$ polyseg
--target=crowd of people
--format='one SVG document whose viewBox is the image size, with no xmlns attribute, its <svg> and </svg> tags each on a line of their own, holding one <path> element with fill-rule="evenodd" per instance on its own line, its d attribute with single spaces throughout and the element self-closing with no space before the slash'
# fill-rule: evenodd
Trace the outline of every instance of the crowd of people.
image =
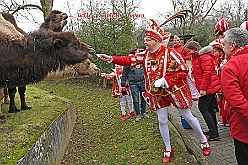
<svg viewBox="0 0 248 165">
<path fill-rule="evenodd" d="M 241 165 L 248 163 L 248 134 L 246 130 L 248 123 L 248 90 L 247 74 L 248 68 L 247 62 L 248 56 L 248 20 L 236 28 L 231 28 L 227 20 L 223 18 L 215 25 L 215 40 L 210 42 L 208 46 L 203 47 L 196 41 L 191 41 L 183 45 L 179 37 L 175 35 L 173 41 L 173 45 L 170 49 L 168 45 L 168 32 L 165 33 L 153 19 L 149 29 L 145 29 L 145 35 L 144 42 L 147 49 L 139 53 L 138 51 L 131 53 L 127 56 L 111 56 L 103 54 L 99 57 L 104 61 L 125 66 L 125 72 L 121 81 L 121 87 L 127 87 L 129 82 L 130 86 L 134 85 L 131 91 L 133 98 L 133 102 L 137 116 L 141 114 L 145 114 L 144 100 L 151 110 L 156 112 L 158 119 L 160 133 L 165 145 L 164 155 L 161 161 L 166 164 L 171 161 L 174 151 L 170 141 L 170 134 L 168 124 L 168 108 L 171 104 L 177 108 L 181 115 L 190 125 L 199 137 L 203 155 L 209 156 L 211 152 L 209 141 L 217 141 L 221 140 L 218 130 L 218 126 L 230 126 L 230 135 L 234 137 L 235 153 L 238 164 Z M 203 131 L 197 118 L 193 116 L 190 109 L 195 99 L 198 101 L 198 108 L 202 115 L 208 129 L 209 130 Z M 132 84 L 133 80 L 141 75 L 143 76 L 142 83 Z M 141 98 L 141 112 L 137 99 L 139 91 Z M 220 111 L 221 121 L 217 121 L 217 109 Z M 135 68 L 143 68 L 142 72 L 134 72 Z M 187 61 L 190 61 L 190 69 Z M 138 116 L 135 121 L 139 121 Z"/>
<path fill-rule="evenodd" d="M 168 108 L 171 104 L 178 110 L 180 114 L 197 134 L 199 138 L 201 150 L 204 156 L 209 156 L 211 152 L 209 141 L 217 141 L 221 140 L 217 126 L 225 126 L 230 127 L 230 135 L 234 138 L 235 154 L 238 165 L 245 165 L 248 161 L 248 132 L 246 131 L 248 127 L 248 53 L 248 21 L 243 22 L 239 27 L 231 28 L 227 20 L 223 18 L 215 25 L 215 40 L 211 42 L 207 46 L 203 47 L 196 41 L 191 41 L 187 42 L 183 45 L 182 40 L 176 35 L 174 35 L 172 48 L 168 46 L 168 42 L 171 36 L 170 32 L 165 32 L 153 19 L 149 29 L 145 29 L 145 35 L 144 42 L 146 49 L 133 48 L 127 56 L 111 56 L 103 54 L 99 55 L 102 60 L 111 63 L 115 64 L 115 68 L 109 73 L 101 73 L 101 77 L 112 80 L 112 97 L 120 99 L 121 119 L 123 123 L 127 120 L 126 107 L 128 104 L 129 116 L 136 116 L 135 121 L 139 121 L 143 118 L 150 119 L 146 109 L 148 104 L 149 109 L 156 112 L 161 136 L 164 143 L 164 149 L 162 163 L 170 163 L 175 152 L 171 145 L 169 128 L 168 123 Z M 207 126 L 208 130 L 203 131 L 198 120 L 191 112 L 193 101 L 197 101 L 199 110 Z M 9 103 L 7 90 L 5 88 L 2 98 L 4 98 L 4 103 Z M 4 118 L 8 117 L 0 112 L 0 122 L 4 122 Z M 220 112 L 221 121 L 217 121 L 217 108 Z"/>
</svg>

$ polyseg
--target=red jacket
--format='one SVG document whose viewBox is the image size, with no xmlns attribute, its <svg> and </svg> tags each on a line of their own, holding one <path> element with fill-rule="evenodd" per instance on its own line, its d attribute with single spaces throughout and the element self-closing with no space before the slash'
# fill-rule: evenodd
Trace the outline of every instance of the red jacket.
<svg viewBox="0 0 248 165">
<path fill-rule="evenodd" d="M 248 46 L 243 46 L 244 49 L 239 51 L 235 50 L 236 54 L 230 54 L 233 56 L 226 64 L 223 68 L 222 72 L 221 73 L 222 81 L 222 85 L 224 93 L 224 96 L 227 102 L 227 106 L 226 107 L 228 111 L 229 115 L 228 116 L 230 124 L 230 135 L 234 137 L 236 139 L 247 144 L 248 144 L 248 130 L 247 132 L 248 124 L 248 69 Z"/>
<path fill-rule="evenodd" d="M 192 60 L 193 76 L 195 80 L 196 88 L 199 90 L 197 91 L 204 90 L 205 90 L 207 94 L 212 94 L 217 93 L 217 91 L 221 90 L 221 83 L 216 73 L 215 69 L 214 58 L 212 53 L 211 55 L 212 49 L 212 47 L 210 46 L 206 46 L 199 51 L 199 53 L 196 52 L 196 54 L 192 56 Z"/>
<path fill-rule="evenodd" d="M 190 60 L 191 59 L 190 55 L 187 51 L 186 48 L 185 48 L 180 44 L 178 45 L 174 45 L 173 48 L 174 50 L 180 54 L 181 54 L 182 57 L 186 60 Z"/>
</svg>

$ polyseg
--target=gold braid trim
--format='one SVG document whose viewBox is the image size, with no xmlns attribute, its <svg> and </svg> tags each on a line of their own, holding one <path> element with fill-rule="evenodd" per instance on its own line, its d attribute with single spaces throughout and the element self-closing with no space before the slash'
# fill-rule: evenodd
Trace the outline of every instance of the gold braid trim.
<svg viewBox="0 0 248 165">
<path fill-rule="evenodd" d="M 183 80 L 183 85 L 182 86 L 175 89 L 171 91 L 167 89 L 164 88 L 164 91 L 162 96 L 167 96 L 185 87 L 186 85 L 186 84 Z M 147 89 L 146 92 L 153 96 L 158 96 L 163 89 L 162 87 L 159 87 L 157 92 L 152 92 L 152 89 L 150 93 Z"/>
</svg>

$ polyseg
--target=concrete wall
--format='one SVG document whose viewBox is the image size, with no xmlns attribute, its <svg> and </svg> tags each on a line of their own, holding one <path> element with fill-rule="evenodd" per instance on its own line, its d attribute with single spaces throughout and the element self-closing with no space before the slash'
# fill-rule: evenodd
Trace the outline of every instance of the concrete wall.
<svg viewBox="0 0 248 165">
<path fill-rule="evenodd" d="M 47 129 L 39 138 L 34 145 L 24 156 L 24 157 L 19 160 L 18 165 L 60 165 L 71 136 L 76 119 L 76 114 L 75 107 L 72 103 L 72 105 L 54 120 Z"/>
</svg>

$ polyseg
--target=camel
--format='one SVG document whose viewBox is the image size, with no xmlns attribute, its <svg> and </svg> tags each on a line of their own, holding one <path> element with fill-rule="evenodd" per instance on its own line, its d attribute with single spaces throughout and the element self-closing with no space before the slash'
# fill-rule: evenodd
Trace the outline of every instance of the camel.
<svg viewBox="0 0 248 165">
<path fill-rule="evenodd" d="M 41 24 L 40 29 L 52 30 L 53 31 L 57 32 L 61 32 L 63 28 L 67 23 L 67 21 L 66 19 L 68 18 L 67 14 L 57 10 L 53 10 L 45 19 L 43 23 Z M 18 27 L 14 18 L 11 14 L 7 13 L 2 13 L 3 17 L 5 20 L 0 22 L 2 22 L 6 24 L 7 26 L 7 23 L 3 21 L 8 21 L 13 25 L 9 25 L 6 27 L 10 26 L 10 28 L 3 28 L 7 30 L 5 30 L 5 34 L 9 35 L 4 37 L 6 38 L 10 38 L 12 34 L 12 37 L 17 37 L 22 39 L 22 38 L 28 34 Z M 10 99 L 9 112 L 19 112 L 20 110 L 16 108 L 14 97 L 15 99 L 16 87 L 11 87 L 13 88 L 8 88 L 8 91 Z M 27 110 L 32 108 L 26 105 L 25 96 L 26 86 L 18 86 L 18 92 L 20 96 L 21 102 L 21 110 Z M 14 26 L 15 28 L 12 27 Z"/>
<path fill-rule="evenodd" d="M 74 78 L 83 78 L 83 77 L 98 73 L 100 72 L 100 69 L 93 63 L 88 59 L 87 59 L 83 61 L 84 62 L 73 64 L 75 65 L 65 65 L 64 69 L 63 70 L 57 69 L 56 71 L 52 71 L 48 73 L 46 77 L 45 76 L 44 81 L 48 80 L 59 81 Z M 5 122 L 5 119 L 9 116 L 7 115 L 2 113 L 1 110 L 1 101 L 0 104 L 0 123 Z M 0 100 L 2 100 L 4 98 L 3 89 L 4 88 L 0 89 Z"/>
<path fill-rule="evenodd" d="M 83 61 L 83 62 L 71 65 L 66 65 L 63 70 L 61 70 L 57 69 L 56 71 L 52 71 L 48 73 L 48 75 L 43 79 L 46 80 L 52 80 L 59 81 L 74 78 L 80 78 L 91 75 L 95 73 L 99 73 L 100 71 L 100 69 L 93 63 L 88 59 L 87 59 Z"/>
<path fill-rule="evenodd" d="M 57 40 L 56 39 L 56 45 L 55 42 L 53 43 L 56 48 L 62 48 L 66 47 L 73 48 L 71 47 L 77 48 L 84 49 L 88 51 L 85 55 L 83 59 L 81 61 L 91 57 L 95 52 L 94 50 L 87 45 L 83 43 L 80 43 L 75 37 L 74 33 L 70 32 L 53 32 L 53 34 L 49 28 L 45 30 L 44 28 L 40 28 L 39 30 L 33 33 L 28 34 L 28 35 L 24 33 L 24 37 L 21 35 L 19 35 L 19 38 L 15 38 L 12 36 L 6 35 L 9 33 L 4 33 L 4 31 L 3 30 L 0 34 L 0 38 L 1 38 L 0 44 L 3 39 L 6 43 L 6 39 L 8 42 L 6 46 L 7 48 L 16 44 L 20 46 L 21 46 L 22 51 L 22 55 L 20 56 L 28 56 L 23 54 L 30 52 L 34 53 L 36 47 L 41 50 L 45 51 L 47 51 L 45 45 L 41 46 L 42 42 L 38 43 L 30 41 L 33 39 L 35 42 L 35 39 L 40 37 L 45 39 L 44 41 L 43 39 L 43 44 L 49 44 L 46 46 L 50 47 L 52 43 L 45 42 L 54 37 L 50 38 L 48 36 L 53 36 L 60 37 L 58 36 L 64 37 Z M 0 80 L 0 85 L 5 85 L 3 86 L 11 87 L 15 84 L 19 84 L 20 86 L 20 82 L 15 81 L 6 81 L 4 82 Z M 61 61 L 55 66 L 49 66 L 51 70 L 56 70 L 59 64 L 60 67 L 58 68 L 63 69 L 66 63 L 61 63 Z M 30 61 L 35 62 L 30 59 L 24 58 L 22 59 L 24 60 L 20 60 L 19 63 L 23 62 L 25 63 L 21 63 L 26 67 L 29 65 Z M 74 57 L 70 59 L 67 58 L 66 60 L 74 60 L 69 63 L 70 64 L 80 63 L 80 61 L 74 61 L 78 58 Z M 34 46 L 34 51 L 31 51 L 31 48 L 23 48 L 28 45 L 27 44 L 27 43 Z M 66 24 L 64 23 L 63 22 L 63 18 L 67 18 L 62 14 L 61 18 L 62 22 L 59 26 L 63 26 Z M 16 49 L 10 49 L 12 50 L 8 50 L 9 51 L 15 54 L 20 51 L 19 49 L 14 53 L 13 51 Z M 66 45 L 71 41 L 77 41 L 72 45 Z M 9 61 L 10 66 L 8 66 L 4 65 L 8 68 L 12 65 L 13 61 Z M 26 84 L 31 83 L 27 81 L 27 82 L 23 83 L 24 88 Z M 20 68 L 16 68 L 19 72 L 19 70 L 23 66 L 19 65 L 17 66 L 20 67 Z M 17 79 L 24 75 L 19 75 L 15 77 Z M 35 81 L 40 81 L 40 79 L 38 80 L 35 78 L 31 82 Z M 63 39 L 66 39 L 65 42 L 57 42 L 58 41 L 63 41 Z M 42 74 L 43 78 L 45 77 L 45 74 Z M 8 82 L 12 82 L 13 84 L 8 84 Z M 63 53 L 65 56 L 64 52 L 61 52 L 61 56 Z M 9 69 L 3 68 L 3 70 L 7 70 Z M 10 26 L 6 26 L 7 28 L 12 27 Z M 17 26 L 15 23 L 11 25 L 13 25 Z M 2 52 L 5 52 L 6 50 L 2 50 Z M 34 70 L 30 71 L 28 72 L 34 72 Z M 18 32 L 18 28 L 14 28 L 17 30 Z M 48 55 L 51 52 L 47 52 Z M 10 28 L 13 32 L 13 27 L 12 29 Z M 42 49 L 39 48 L 40 45 Z M 10 112 L 12 112 L 11 109 L 10 108 Z M 39 36 L 35 36 L 33 35 L 38 35 Z M 6 53 L 1 53 L 1 54 L 5 54 Z M 25 99 L 24 97 L 24 101 L 25 103 Z M 14 108 L 13 112 L 15 112 Z M 49 24 L 44 24 L 47 25 Z M 4 42 L 2 43 L 5 44 Z M 71 53 L 70 51 L 69 54 Z M 24 90 L 23 93 L 25 92 Z M 11 92 L 14 93 L 16 92 Z"/>
</svg>

